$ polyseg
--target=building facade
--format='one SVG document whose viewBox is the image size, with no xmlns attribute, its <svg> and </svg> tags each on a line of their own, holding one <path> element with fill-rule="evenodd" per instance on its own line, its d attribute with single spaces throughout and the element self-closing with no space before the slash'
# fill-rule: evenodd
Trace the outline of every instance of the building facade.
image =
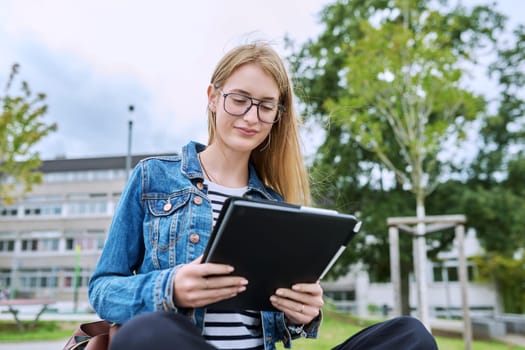
<svg viewBox="0 0 525 350">
<path fill-rule="evenodd" d="M 382 315 L 388 315 L 394 306 L 394 289 L 392 283 L 388 282 L 383 283 L 371 280 L 366 268 L 359 265 L 354 265 L 346 276 L 340 278 L 335 281 L 325 281 L 323 284 L 325 295 L 330 298 L 338 309 L 356 314 L 363 317 Z M 429 261 L 426 270 L 430 318 L 462 318 L 461 289 L 458 271 L 458 253 L 456 249 L 457 244 L 455 243 L 450 251 L 438 254 L 438 262 Z M 493 283 L 478 281 L 477 267 L 470 260 L 467 267 L 468 275 L 467 292 L 471 316 L 492 316 L 502 312 L 502 306 L 498 296 L 497 290 Z M 478 241 L 474 230 L 469 229 L 465 238 L 465 255 L 469 257 L 484 254 L 483 250 Z M 417 286 L 414 278 L 411 274 L 409 285 L 409 301 L 411 309 L 416 316 L 417 304 Z"/>
<path fill-rule="evenodd" d="M 96 264 L 105 240 L 115 207 L 118 202 L 128 176 L 126 156 L 116 157 L 47 160 L 42 163 L 43 182 L 10 206 L 0 205 L 0 289 L 8 291 L 10 297 L 33 298 L 52 298 L 80 309 L 89 308 L 87 297 L 87 284 Z M 147 155 L 139 155 L 131 158 L 131 167 Z"/>
</svg>

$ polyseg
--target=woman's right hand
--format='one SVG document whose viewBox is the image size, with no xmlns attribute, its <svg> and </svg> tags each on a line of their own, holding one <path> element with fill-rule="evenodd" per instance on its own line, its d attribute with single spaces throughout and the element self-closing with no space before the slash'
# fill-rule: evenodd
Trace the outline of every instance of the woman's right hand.
<svg viewBox="0 0 525 350">
<path fill-rule="evenodd" d="M 202 255 L 190 263 L 180 267 L 175 275 L 174 282 L 174 302 L 177 307 L 188 307 L 192 308 L 205 306 L 215 302 L 233 297 L 239 293 L 244 291 L 248 282 L 245 278 L 238 276 L 230 276 L 235 269 L 229 265 L 210 263 L 201 263 Z"/>
</svg>

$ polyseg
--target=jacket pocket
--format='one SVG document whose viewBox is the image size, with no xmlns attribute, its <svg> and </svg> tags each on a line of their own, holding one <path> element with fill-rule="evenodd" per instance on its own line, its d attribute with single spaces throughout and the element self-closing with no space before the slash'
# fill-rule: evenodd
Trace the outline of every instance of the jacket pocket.
<svg viewBox="0 0 525 350">
<path fill-rule="evenodd" d="M 146 200 L 148 209 L 153 216 L 158 217 L 164 217 L 172 215 L 176 211 L 187 203 L 190 197 L 190 192 L 186 192 L 188 193 L 172 195 L 166 194 L 157 194 L 153 197 Z"/>
<path fill-rule="evenodd" d="M 191 192 L 186 193 L 168 194 L 156 194 L 146 199 L 147 207 L 150 214 L 150 218 L 148 226 L 148 236 L 149 242 L 152 248 L 152 254 L 153 264 L 158 268 L 165 268 L 174 266 L 175 262 L 175 245 L 182 233 L 180 232 L 184 226 L 183 220 L 187 217 L 186 212 L 188 208 L 187 204 L 190 198 Z"/>
</svg>

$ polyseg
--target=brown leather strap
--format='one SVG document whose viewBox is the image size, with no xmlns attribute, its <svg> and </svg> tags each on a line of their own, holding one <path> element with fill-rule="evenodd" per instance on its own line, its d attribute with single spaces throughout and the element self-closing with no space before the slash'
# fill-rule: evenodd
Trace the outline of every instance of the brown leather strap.
<svg viewBox="0 0 525 350">
<path fill-rule="evenodd" d="M 104 321 L 96 321 L 94 322 L 82 323 L 72 335 L 62 350 L 76 350 L 84 346 L 85 346 L 84 350 L 107 350 L 109 346 L 112 337 L 118 329 L 119 325 L 114 324 Z M 75 337 L 89 337 L 83 340 Z"/>
<path fill-rule="evenodd" d="M 111 325 L 109 322 L 105 321 L 98 321 L 94 322 L 84 323 L 79 326 L 79 330 L 88 336 L 94 336 L 104 334 L 108 334 L 110 329 Z"/>
<path fill-rule="evenodd" d="M 85 348 L 85 350 L 108 350 L 109 346 L 109 333 L 104 334 L 100 335 L 94 337 L 90 339 Z"/>
</svg>

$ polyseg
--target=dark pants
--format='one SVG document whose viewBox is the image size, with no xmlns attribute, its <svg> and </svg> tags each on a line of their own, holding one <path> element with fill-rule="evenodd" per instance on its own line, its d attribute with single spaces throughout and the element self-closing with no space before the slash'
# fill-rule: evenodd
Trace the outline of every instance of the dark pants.
<svg viewBox="0 0 525 350">
<path fill-rule="evenodd" d="M 206 342 L 196 327 L 185 317 L 174 313 L 162 312 L 155 312 L 136 317 L 123 325 L 111 341 L 110 350 L 173 350 L 177 349 L 188 350 L 216 350 L 216 348 Z M 399 317 L 365 328 L 334 348 L 333 350 L 377 350 L 381 349 L 426 350 L 437 350 L 437 346 L 433 337 L 417 319 L 409 317 Z"/>
</svg>

